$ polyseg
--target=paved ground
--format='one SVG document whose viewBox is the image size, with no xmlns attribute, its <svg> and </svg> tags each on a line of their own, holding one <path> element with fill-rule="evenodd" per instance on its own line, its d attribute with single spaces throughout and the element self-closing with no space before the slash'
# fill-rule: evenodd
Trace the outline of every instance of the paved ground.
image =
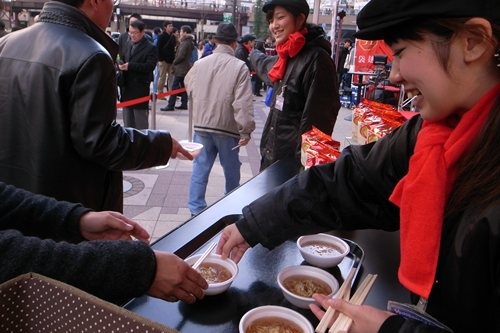
<svg viewBox="0 0 500 333">
<path fill-rule="evenodd" d="M 153 241 L 168 232 L 176 228 L 191 217 L 187 206 L 188 190 L 192 168 L 192 161 L 174 159 L 165 166 L 136 171 L 129 171 L 124 173 L 124 211 L 125 215 L 139 222 L 150 232 Z M 241 183 L 246 182 L 258 173 L 260 158 L 258 147 L 261 138 L 262 130 L 269 110 L 264 104 L 261 97 L 257 97 L 254 102 L 256 129 L 249 144 L 240 149 L 241 171 Z M 156 128 L 169 130 L 174 138 L 178 140 L 188 139 L 188 112 L 184 110 L 178 110 L 171 112 L 163 112 L 158 109 L 166 105 L 165 101 L 159 100 L 157 104 L 156 121 Z M 217 159 L 210 176 L 206 198 L 209 205 L 224 196 L 224 178 L 221 166 Z M 350 115 L 351 110 L 342 107 L 332 137 L 345 145 L 347 137 L 351 136 L 351 121 L 343 119 Z M 121 123 L 121 115 L 119 111 L 118 119 Z"/>
</svg>

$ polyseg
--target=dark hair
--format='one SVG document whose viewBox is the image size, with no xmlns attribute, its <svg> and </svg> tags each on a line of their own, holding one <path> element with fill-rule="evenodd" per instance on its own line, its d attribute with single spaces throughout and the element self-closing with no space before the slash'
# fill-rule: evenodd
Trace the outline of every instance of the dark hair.
<svg viewBox="0 0 500 333">
<path fill-rule="evenodd" d="M 188 25 L 185 25 L 181 26 L 181 31 L 184 31 L 186 33 L 192 33 L 192 28 Z"/>
<path fill-rule="evenodd" d="M 83 4 L 84 0 L 57 0 L 55 1 L 61 2 L 74 7 L 79 7 Z"/>
<path fill-rule="evenodd" d="M 141 32 L 144 31 L 145 27 L 145 23 L 142 21 L 138 19 L 130 23 L 129 26 L 133 26 L 132 27 L 137 29 Z"/>
<path fill-rule="evenodd" d="M 159 27 L 155 27 L 153 30 L 156 35 L 157 33 L 157 35 L 161 33 L 162 31 L 163 30 Z"/>
<path fill-rule="evenodd" d="M 140 14 L 136 13 L 132 13 L 129 17 L 129 19 L 131 18 L 135 18 L 139 20 L 142 20 L 142 16 Z"/>
<path fill-rule="evenodd" d="M 167 27 L 169 25 L 174 24 L 170 21 L 166 21 L 163 23 L 163 27 Z"/>
<path fill-rule="evenodd" d="M 5 24 L 1 19 L 0 21 L 0 29 L 3 30 L 5 29 Z"/>
</svg>

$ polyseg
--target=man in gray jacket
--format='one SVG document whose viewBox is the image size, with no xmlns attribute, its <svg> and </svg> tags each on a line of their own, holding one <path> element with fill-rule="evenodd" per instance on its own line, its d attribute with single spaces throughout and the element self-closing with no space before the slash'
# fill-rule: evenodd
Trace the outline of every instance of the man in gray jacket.
<svg viewBox="0 0 500 333">
<path fill-rule="evenodd" d="M 246 64 L 234 56 L 238 35 L 233 24 L 221 23 L 214 38 L 216 45 L 212 55 L 198 60 L 187 74 L 185 78 L 186 86 L 193 112 L 194 136 L 194 141 L 201 143 L 204 147 L 194 161 L 189 193 L 189 207 L 191 214 L 196 215 L 207 206 L 205 199 L 205 193 L 211 168 L 218 154 L 226 178 L 225 193 L 230 192 L 239 185 L 240 177 L 239 147 L 245 145 L 249 142 L 251 133 L 255 128 L 253 112 L 252 93 L 250 75 Z"/>
</svg>

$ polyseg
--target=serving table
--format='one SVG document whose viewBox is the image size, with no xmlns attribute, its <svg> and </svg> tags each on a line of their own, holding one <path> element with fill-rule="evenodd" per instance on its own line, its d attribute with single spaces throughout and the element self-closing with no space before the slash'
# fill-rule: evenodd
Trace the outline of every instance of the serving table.
<svg viewBox="0 0 500 333">
<path fill-rule="evenodd" d="M 228 291 L 217 296 L 206 296 L 203 300 L 191 305 L 181 302 L 171 303 L 148 296 L 144 296 L 133 299 L 125 305 L 128 310 L 183 332 L 238 332 L 239 319 L 250 309 L 263 305 L 281 305 L 292 309 L 306 316 L 315 327 L 319 322 L 308 309 L 300 309 L 287 302 L 277 284 L 276 279 L 278 272 L 285 267 L 293 265 L 305 265 L 295 245 L 295 240 L 289 240 L 271 251 L 259 245 L 248 250 L 238 265 L 239 272 Z M 201 252 L 213 241 L 217 241 L 223 228 L 239 218 L 243 207 L 294 176 L 294 160 L 283 160 L 274 164 L 209 207 L 198 215 L 152 244 L 152 249 L 173 252 L 182 258 Z M 332 274 L 342 283 L 351 267 L 357 267 L 357 275 L 353 287 L 368 273 L 379 275 L 365 303 L 385 309 L 388 300 L 409 302 L 409 294 L 398 284 L 396 275 L 399 258 L 399 236 L 397 232 L 391 233 L 372 230 L 332 233 L 347 240 L 351 248 L 351 252 L 339 266 L 328 270 Z"/>
</svg>

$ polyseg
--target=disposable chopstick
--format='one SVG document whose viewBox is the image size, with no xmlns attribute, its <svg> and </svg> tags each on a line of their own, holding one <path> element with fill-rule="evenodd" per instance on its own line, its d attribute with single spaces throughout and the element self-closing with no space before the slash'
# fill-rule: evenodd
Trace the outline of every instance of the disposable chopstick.
<svg viewBox="0 0 500 333">
<path fill-rule="evenodd" d="M 363 303 L 372 287 L 377 275 L 368 274 L 362 282 L 352 297 L 349 302 L 356 305 L 359 305 Z M 352 319 L 345 315 L 341 313 L 333 324 L 330 328 L 329 333 L 347 333 L 349 329 L 352 324 Z"/>
<path fill-rule="evenodd" d="M 210 254 L 217 244 L 216 242 L 213 242 L 202 255 L 194 264 L 192 267 L 193 269 L 197 269 L 199 265 L 204 261 L 209 254 Z"/>
<path fill-rule="evenodd" d="M 352 280 L 356 271 L 356 267 L 352 267 L 343 283 L 337 292 L 332 298 L 339 299 L 348 299 L 350 292 L 351 288 Z M 335 310 L 330 307 L 329 306 L 320 322 L 317 326 L 315 330 L 316 333 L 324 333 L 328 327 L 328 324 L 331 322 L 335 315 Z"/>
</svg>

